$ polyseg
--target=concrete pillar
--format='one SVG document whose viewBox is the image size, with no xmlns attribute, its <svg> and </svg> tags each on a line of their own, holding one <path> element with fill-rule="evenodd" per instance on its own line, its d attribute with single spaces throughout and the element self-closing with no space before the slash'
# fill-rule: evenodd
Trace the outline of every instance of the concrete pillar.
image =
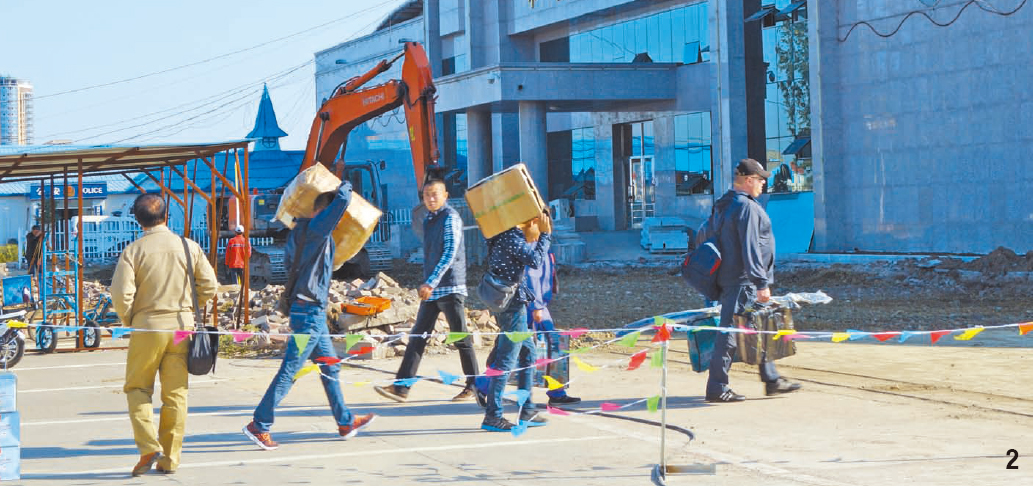
<svg viewBox="0 0 1033 488">
<path fill-rule="evenodd" d="M 467 109 L 468 163 L 468 186 L 492 174 L 492 115 L 488 109 Z"/>
<path fill-rule="evenodd" d="M 520 101 L 518 107 L 520 142 L 520 160 L 525 163 L 539 191 L 543 193 L 543 199 L 548 187 L 548 166 L 546 116 L 546 102 L 538 102 Z"/>
<path fill-rule="evenodd" d="M 424 45 L 434 78 L 441 76 L 442 65 L 441 58 L 440 15 L 440 4 L 439 0 L 424 0 L 424 26 L 425 30 Z"/>
<path fill-rule="evenodd" d="M 716 82 L 712 84 L 713 141 L 717 147 L 713 147 L 713 154 L 716 159 L 714 191 L 716 196 L 723 194 L 731 185 L 731 174 L 737 161 L 748 156 L 746 85 L 745 75 L 746 65 L 744 45 L 744 9 L 742 0 L 713 0 L 708 20 L 711 27 L 712 65 Z"/>
<path fill-rule="evenodd" d="M 492 172 L 497 172 L 519 161 L 520 157 L 519 143 L 520 139 L 518 115 L 514 113 L 491 113 L 492 122 L 491 126 L 492 136 Z"/>
</svg>

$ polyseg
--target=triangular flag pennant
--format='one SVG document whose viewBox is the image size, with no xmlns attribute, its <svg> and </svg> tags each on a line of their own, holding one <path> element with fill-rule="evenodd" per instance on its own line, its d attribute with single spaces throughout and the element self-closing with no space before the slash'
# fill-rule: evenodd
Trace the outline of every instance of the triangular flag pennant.
<svg viewBox="0 0 1033 488">
<path fill-rule="evenodd" d="M 369 385 L 372 382 L 368 381 L 361 381 L 353 383 L 354 384 L 352 385 L 357 387 Z"/>
<path fill-rule="evenodd" d="M 528 428 L 524 420 L 520 420 L 518 425 L 514 426 L 511 431 L 514 437 L 518 437 L 526 432 L 527 428 Z"/>
<path fill-rule="evenodd" d="M 573 350 L 564 350 L 560 352 L 563 354 L 568 355 L 581 354 L 586 352 L 592 349 L 591 345 L 590 346 L 583 347 Z"/>
<path fill-rule="evenodd" d="M 375 346 L 365 346 L 358 349 L 348 352 L 348 354 L 354 356 L 363 355 L 371 353 L 375 350 Z"/>
<path fill-rule="evenodd" d="M 941 330 L 939 331 L 935 331 L 931 332 L 930 336 L 931 344 L 935 344 L 939 339 L 945 335 L 949 334 L 952 331 L 946 330 Z"/>
<path fill-rule="evenodd" d="M 509 397 L 513 398 L 515 402 L 519 405 L 523 405 L 527 401 L 530 396 L 530 391 L 518 389 L 513 391 L 508 392 L 503 395 Z"/>
<path fill-rule="evenodd" d="M 440 377 L 443 384 L 450 385 L 454 383 L 459 377 L 459 376 L 451 374 L 439 369 L 438 372 Z"/>
<path fill-rule="evenodd" d="M 651 341 L 653 343 L 664 342 L 668 341 L 671 337 L 671 328 L 665 325 L 663 325 L 658 328 L 656 333 Z"/>
<path fill-rule="evenodd" d="M 836 343 L 842 342 L 850 339 L 850 334 L 841 332 L 833 333 L 831 340 Z"/>
<path fill-rule="evenodd" d="M 662 367 L 664 362 L 664 354 L 662 349 L 653 353 L 651 360 L 651 367 Z"/>
<path fill-rule="evenodd" d="M 116 327 L 110 329 L 112 336 L 112 338 L 117 339 L 122 337 L 130 331 L 130 329 L 121 327 Z"/>
<path fill-rule="evenodd" d="M 894 337 L 901 335 L 901 332 L 888 332 L 884 333 L 877 333 L 872 335 L 879 341 L 884 342 Z"/>
<path fill-rule="evenodd" d="M 850 340 L 857 340 L 866 337 L 868 333 L 858 330 L 852 329 L 848 329 L 847 332 L 850 336 Z"/>
<path fill-rule="evenodd" d="M 234 342 L 242 342 L 247 339 L 253 336 L 253 332 L 241 331 L 233 331 L 232 335 Z"/>
<path fill-rule="evenodd" d="M 411 377 L 413 378 L 396 379 L 394 382 L 395 385 L 402 386 L 406 388 L 411 388 L 415 383 L 419 381 L 419 377 Z"/>
<path fill-rule="evenodd" d="M 627 368 L 629 371 L 637 369 L 643 363 L 647 356 L 648 350 L 642 350 L 632 355 Z"/>
<path fill-rule="evenodd" d="M 640 335 L 640 331 L 636 331 L 627 335 L 618 342 L 621 345 L 628 347 L 634 347 L 636 344 Z"/>
<path fill-rule="evenodd" d="M 181 330 L 175 330 L 174 333 L 174 344 L 178 344 L 187 338 L 193 335 L 195 331 Z"/>
<path fill-rule="evenodd" d="M 589 365 L 576 356 L 572 356 L 571 359 L 580 370 L 587 372 L 592 372 L 597 370 L 600 368 Z"/>
<path fill-rule="evenodd" d="M 503 372 L 499 370 L 489 367 L 484 370 L 483 376 L 490 377 L 500 376 Z"/>
<path fill-rule="evenodd" d="M 564 336 L 568 336 L 572 338 L 576 338 L 584 334 L 589 332 L 589 329 L 585 328 L 576 328 L 570 330 L 561 332 L 560 335 Z"/>
<path fill-rule="evenodd" d="M 900 337 L 898 341 L 901 343 L 905 342 L 906 340 L 915 334 L 914 332 L 902 331 Z"/>
<path fill-rule="evenodd" d="M 782 329 L 777 331 L 773 339 L 776 340 L 784 336 L 797 334 L 797 331 L 792 329 Z"/>
<path fill-rule="evenodd" d="M 316 358 L 317 362 L 330 366 L 340 363 L 341 359 L 334 357 L 320 357 Z"/>
<path fill-rule="evenodd" d="M 1019 334 L 1021 335 L 1025 335 L 1032 330 L 1033 330 L 1033 322 L 1029 322 L 1031 323 L 1027 323 L 1019 324 Z"/>
<path fill-rule="evenodd" d="M 620 405 L 613 403 L 605 402 L 601 404 L 600 405 L 600 409 L 605 412 L 606 411 L 615 411 L 620 409 L 621 407 Z"/>
<path fill-rule="evenodd" d="M 518 344 L 525 341 L 529 339 L 534 335 L 530 332 L 506 332 L 505 334 L 508 339 L 513 343 Z"/>
<path fill-rule="evenodd" d="M 304 353 L 305 349 L 310 338 L 310 334 L 292 334 L 295 344 L 299 351 L 299 353 Z"/>
<path fill-rule="evenodd" d="M 541 358 L 536 360 L 535 365 L 536 369 L 549 364 L 556 361 L 556 360 L 548 358 Z"/>
<path fill-rule="evenodd" d="M 981 327 L 975 327 L 967 330 L 963 333 L 959 335 L 954 337 L 955 340 L 964 341 L 971 339 L 986 329 L 980 326 Z"/>
<path fill-rule="evenodd" d="M 548 375 L 543 376 L 546 382 L 548 390 L 552 390 L 563 389 L 564 385 L 552 377 Z"/>
<path fill-rule="evenodd" d="M 345 340 L 346 346 L 345 351 L 350 351 L 355 344 L 361 340 L 362 336 L 358 334 L 348 334 L 345 336 Z"/>
<path fill-rule="evenodd" d="M 561 409 L 556 408 L 547 405 L 547 413 L 548 413 L 552 415 L 565 416 L 569 416 L 569 413 Z"/>
<path fill-rule="evenodd" d="M 446 337 L 445 344 L 452 344 L 465 338 L 471 334 L 467 332 L 449 332 Z"/>
<path fill-rule="evenodd" d="M 654 413 L 657 411 L 660 398 L 660 396 L 658 395 L 647 399 L 647 407 L 650 413 Z"/>
<path fill-rule="evenodd" d="M 13 320 L 7 322 L 8 327 L 13 328 L 25 328 L 29 325 L 28 324 L 24 322 Z"/>
<path fill-rule="evenodd" d="M 812 338 L 806 334 L 797 333 L 799 334 L 794 334 L 783 336 L 782 339 L 783 341 L 806 340 Z"/>
<path fill-rule="evenodd" d="M 654 325 L 657 326 L 662 326 L 666 324 L 666 318 L 662 316 L 654 316 Z"/>
<path fill-rule="evenodd" d="M 302 368 L 295 374 L 293 379 L 296 380 L 306 375 L 319 369 L 319 365 L 315 364 L 311 364 Z"/>
</svg>

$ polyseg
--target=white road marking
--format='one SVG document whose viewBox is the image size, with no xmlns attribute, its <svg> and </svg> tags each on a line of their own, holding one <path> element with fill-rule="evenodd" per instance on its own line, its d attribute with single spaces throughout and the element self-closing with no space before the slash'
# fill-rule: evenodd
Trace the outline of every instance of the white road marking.
<svg viewBox="0 0 1033 488">
<path fill-rule="evenodd" d="M 463 444 L 431 447 L 427 446 L 389 449 L 352 451 L 335 453 L 276 457 L 267 457 L 218 461 L 198 463 L 181 463 L 177 469 L 248 465 L 270 465 L 291 462 L 352 457 L 410 453 L 415 452 L 430 452 L 515 446 L 603 440 L 613 440 L 621 436 L 593 436 L 591 437 L 547 439 L 535 440 L 511 440 L 487 443 Z M 129 472 L 134 466 L 123 467 L 68 473 L 57 473 L 51 472 L 35 474 L 22 472 L 23 479 L 44 479 L 52 477 L 64 479 L 74 475 L 85 475 Z"/>
<path fill-rule="evenodd" d="M 97 366 L 124 366 L 126 362 L 122 362 L 118 363 L 108 363 L 86 364 L 65 365 L 57 366 L 36 367 L 22 368 L 17 368 L 17 370 L 11 370 L 14 372 L 19 373 L 23 371 L 40 370 L 60 369 L 79 368 L 85 368 Z"/>
<path fill-rule="evenodd" d="M 52 420 L 25 422 L 21 422 L 21 427 L 32 426 L 39 426 L 88 423 L 119 421 L 128 421 L 128 414 L 123 416 L 91 418 L 82 419 Z M 238 409 L 215 412 L 195 413 L 188 413 L 187 417 L 231 416 L 245 414 L 252 414 L 255 409 L 250 409 L 242 410 Z M 276 411 L 295 411 L 322 410 L 328 409 L 330 407 L 277 407 Z"/>
<path fill-rule="evenodd" d="M 111 384 L 91 386 L 44 389 L 22 390 L 18 390 L 18 394 L 31 393 L 40 393 L 53 392 L 68 391 L 115 388 L 120 389 L 125 385 L 122 382 L 117 384 Z M 208 383 L 213 383 L 221 380 L 193 380 L 189 382 L 190 385 Z M 160 383 L 156 383 L 156 387 L 160 387 Z"/>
</svg>

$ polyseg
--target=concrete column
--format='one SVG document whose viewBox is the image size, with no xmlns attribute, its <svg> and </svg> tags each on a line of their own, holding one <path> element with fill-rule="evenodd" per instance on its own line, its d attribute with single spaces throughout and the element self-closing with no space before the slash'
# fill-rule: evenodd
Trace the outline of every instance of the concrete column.
<svg viewBox="0 0 1033 488">
<path fill-rule="evenodd" d="M 746 65 L 743 39 L 744 29 L 744 13 L 743 2 L 739 0 L 713 0 L 709 12 L 709 22 L 711 26 L 712 66 L 716 82 L 712 86 L 713 140 L 716 146 L 712 149 L 715 157 L 715 196 L 721 196 L 731 185 L 731 174 L 737 161 L 748 156 L 746 85 L 745 75 Z"/>
<path fill-rule="evenodd" d="M 539 191 L 543 193 L 543 198 L 548 186 L 548 166 L 546 116 L 546 107 L 545 102 L 530 102 L 520 101 L 518 107 L 520 142 L 520 160 L 525 163 Z"/>
<path fill-rule="evenodd" d="M 467 116 L 468 156 L 468 185 L 473 185 L 478 181 L 492 174 L 492 115 L 490 111 L 483 109 L 468 109 L 466 112 Z"/>
<path fill-rule="evenodd" d="M 492 122 L 491 126 L 492 136 L 492 172 L 497 172 L 519 161 L 520 157 L 519 143 L 520 139 L 518 116 L 514 113 L 491 113 Z"/>
<path fill-rule="evenodd" d="M 434 78 L 441 76 L 441 70 L 442 66 L 441 59 L 440 20 L 440 4 L 439 0 L 424 0 L 424 26 L 425 30 L 424 45 Z"/>
</svg>

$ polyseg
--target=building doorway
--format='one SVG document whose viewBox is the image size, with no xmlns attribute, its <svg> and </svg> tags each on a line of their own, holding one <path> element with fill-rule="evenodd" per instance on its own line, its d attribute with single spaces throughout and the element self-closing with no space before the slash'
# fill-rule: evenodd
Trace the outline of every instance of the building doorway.
<svg viewBox="0 0 1033 488">
<path fill-rule="evenodd" d="M 645 219 L 655 216 L 655 187 L 653 123 L 651 120 L 626 124 L 624 133 L 630 135 L 627 147 L 626 159 L 627 192 L 626 196 L 627 206 L 627 227 L 633 229 L 642 229 Z"/>
</svg>

